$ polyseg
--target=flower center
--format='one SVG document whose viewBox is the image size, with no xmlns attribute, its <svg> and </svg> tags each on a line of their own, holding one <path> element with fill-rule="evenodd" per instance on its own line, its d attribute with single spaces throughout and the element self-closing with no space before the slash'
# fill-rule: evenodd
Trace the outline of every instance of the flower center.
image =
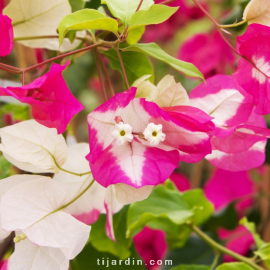
<svg viewBox="0 0 270 270">
<path fill-rule="evenodd" d="M 125 136 L 126 133 L 123 129 L 120 133 L 121 136 Z"/>
<path fill-rule="evenodd" d="M 153 133 L 152 131 L 152 136 L 156 137 L 157 136 L 157 132 L 155 130 Z"/>
</svg>

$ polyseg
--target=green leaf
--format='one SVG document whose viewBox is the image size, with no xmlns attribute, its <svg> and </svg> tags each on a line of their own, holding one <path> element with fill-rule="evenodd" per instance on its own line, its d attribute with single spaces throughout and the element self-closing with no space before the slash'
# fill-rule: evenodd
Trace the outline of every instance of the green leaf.
<svg viewBox="0 0 270 270">
<path fill-rule="evenodd" d="M 137 9 L 138 5 L 139 7 L 140 0 L 124 0 L 126 1 L 120 0 L 102 0 L 101 3 L 107 5 L 111 13 L 117 18 L 121 19 L 121 20 L 125 26 L 129 23 L 130 19 Z M 146 10 L 150 8 L 154 3 L 154 1 L 152 0 L 144 0 L 140 8 L 140 10 Z"/>
<path fill-rule="evenodd" d="M 75 259 L 71 261 L 71 270 L 88 270 L 92 269 L 105 270 L 128 270 L 126 269 L 135 270 L 146 270 L 143 262 L 133 247 L 132 246 L 130 258 L 130 265 L 126 265 L 124 261 L 116 257 L 109 253 L 100 252 L 95 249 L 89 242 L 83 250 Z M 104 259 L 104 265 L 102 265 L 102 259 Z M 106 266 L 108 261 L 108 267 Z M 111 264 L 115 263 L 115 265 Z M 134 265 L 133 263 L 134 260 Z"/>
<path fill-rule="evenodd" d="M 246 217 L 245 217 L 241 219 L 239 223 L 242 225 L 243 225 L 252 233 L 253 237 L 258 249 L 260 249 L 264 247 L 266 243 L 262 240 L 260 236 L 256 231 L 256 227 L 254 223 L 253 222 L 249 222 Z"/>
<path fill-rule="evenodd" d="M 0 116 L 7 113 L 12 115 L 12 116 L 15 121 L 27 120 L 29 119 L 29 115 L 28 108 L 30 108 L 26 105 L 20 104 L 4 104 L 0 109 Z"/>
<path fill-rule="evenodd" d="M 154 77 L 154 73 L 152 65 L 148 57 L 143 54 L 136 52 L 122 52 L 121 54 L 124 65 L 128 80 L 130 85 L 132 85 L 134 81 L 143 76 L 147 74 L 151 75 L 150 81 L 152 81 L 153 83 Z M 122 75 L 123 76 L 121 65 L 119 61 L 118 55 L 114 49 L 112 49 L 102 52 L 110 61 L 110 65 L 112 69 L 118 70 Z M 125 81 L 124 83 L 124 84 L 126 88 Z"/>
<path fill-rule="evenodd" d="M 181 266 L 171 268 L 171 270 L 209 270 L 212 268 L 208 266 L 198 265 L 179 265 Z"/>
<path fill-rule="evenodd" d="M 263 260 L 265 261 L 270 260 L 270 244 L 267 244 L 263 246 L 262 249 L 261 248 L 260 250 L 253 252 L 257 255 Z"/>
<path fill-rule="evenodd" d="M 93 9 L 85 9 L 78 11 L 68 15 L 62 19 L 58 27 L 59 35 L 59 44 L 61 45 L 65 36 L 69 30 L 85 30 L 89 29 L 98 30 L 104 30 L 114 32 L 116 33 L 118 30 L 118 22 L 114 19 L 106 17 L 105 15 L 98 11 Z"/>
<path fill-rule="evenodd" d="M 8 177 L 12 175 L 11 174 L 13 166 L 10 162 L 6 160 L 4 156 L 0 155 L 0 179 L 3 179 Z"/>
<path fill-rule="evenodd" d="M 149 25 L 154 25 L 159 24 L 165 21 L 171 17 L 178 9 L 180 7 L 169 7 L 165 5 L 153 5 L 147 10 L 140 10 L 134 14 L 132 16 L 129 23 L 129 27 L 128 32 L 129 32 L 138 27 Z"/>
<path fill-rule="evenodd" d="M 131 205 L 128 214 L 128 228 L 127 235 L 133 235 L 140 231 L 143 227 L 152 221 L 160 222 L 164 230 L 169 230 L 172 224 L 182 225 L 193 216 L 193 211 L 189 207 L 183 198 L 181 194 L 177 191 L 169 190 L 165 187 L 160 185 L 153 189 L 151 195 L 147 199 L 143 201 L 137 202 Z"/>
<path fill-rule="evenodd" d="M 157 44 L 153 43 L 149 43 L 147 44 L 135 44 L 122 49 L 124 51 L 134 51 L 144 53 L 155 58 L 168 64 L 174 68 L 175 69 L 190 77 L 194 77 L 203 79 L 204 81 L 204 78 L 202 74 L 193 64 L 182 61 L 175 58 L 169 55 L 160 48 Z"/>
<path fill-rule="evenodd" d="M 69 0 L 69 2 L 72 8 L 72 12 L 75 12 L 84 8 L 86 2 L 83 0 Z"/>
<path fill-rule="evenodd" d="M 216 268 L 216 270 L 240 270 L 238 269 L 245 270 L 254 270 L 253 268 L 248 265 L 244 263 L 225 263 L 227 264 L 222 264 L 222 265 Z"/>
<path fill-rule="evenodd" d="M 126 40 L 128 44 L 134 44 L 138 42 L 141 38 L 145 31 L 145 27 L 143 26 L 141 27 L 139 27 L 133 30 L 129 33 L 127 38 Z"/>
<path fill-rule="evenodd" d="M 108 237 L 105 232 L 106 216 L 105 214 L 101 214 L 97 222 L 92 225 L 90 236 L 90 241 L 92 245 L 96 249 L 101 252 L 108 252 L 118 257 L 123 260 L 130 256 L 131 253 L 130 248 L 132 244 L 132 239 L 126 237 L 125 233 L 126 231 L 126 223 L 128 208 L 128 206 L 126 206 L 118 213 L 113 216 L 113 223 L 116 241 L 116 243 Z"/>
<path fill-rule="evenodd" d="M 214 207 L 205 197 L 202 190 L 198 189 L 194 189 L 196 190 L 190 190 L 183 193 L 183 198 L 188 205 L 189 205 L 190 209 L 194 209 L 194 221 L 195 225 L 200 225 L 207 221 L 211 216 L 214 211 Z"/>
<path fill-rule="evenodd" d="M 172 266 L 165 266 L 164 264 L 161 269 L 162 270 L 171 270 L 173 265 L 175 267 L 179 267 L 179 265 L 188 265 L 192 266 L 197 267 L 197 265 L 203 265 L 208 266 L 212 265 L 213 262 L 215 258 L 215 253 L 211 247 L 198 236 L 196 235 L 191 235 L 186 244 L 184 247 L 172 250 L 167 253 L 165 260 L 172 260 L 173 264 Z M 219 265 L 222 258 L 222 257 L 221 256 L 219 263 Z M 194 269 L 197 270 L 197 268 Z"/>
<path fill-rule="evenodd" d="M 201 190 L 194 190 L 181 193 L 177 190 L 172 189 L 172 187 L 167 188 L 168 184 L 167 182 L 166 186 L 160 185 L 153 189 L 152 193 L 146 200 L 134 203 L 130 207 L 128 214 L 128 228 L 127 235 L 133 235 L 140 231 L 146 224 L 152 228 L 158 228 L 167 232 L 172 239 L 173 234 L 178 235 L 180 227 L 176 225 L 182 225 L 191 219 L 195 221 L 195 223 L 199 225 L 210 217 L 213 211 L 213 206 L 205 198 Z M 191 233 L 189 229 L 185 232 L 185 237 Z"/>
<path fill-rule="evenodd" d="M 87 8 L 94 9 L 98 9 L 101 5 L 101 0 L 93 0 L 86 2 L 86 3 L 85 7 Z"/>
</svg>

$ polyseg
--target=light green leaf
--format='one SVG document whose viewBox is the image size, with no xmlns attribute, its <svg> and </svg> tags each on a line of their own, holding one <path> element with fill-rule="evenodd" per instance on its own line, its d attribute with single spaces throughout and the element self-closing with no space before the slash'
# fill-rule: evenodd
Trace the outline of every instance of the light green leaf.
<svg viewBox="0 0 270 270">
<path fill-rule="evenodd" d="M 160 48 L 157 44 L 153 43 L 150 43 L 146 44 L 135 44 L 122 49 L 124 51 L 134 51 L 144 53 L 155 58 L 168 64 L 177 70 L 190 77 L 194 77 L 203 79 L 204 81 L 204 78 L 202 74 L 193 64 L 182 61 L 175 58 L 169 55 Z"/>
<path fill-rule="evenodd" d="M 126 231 L 126 223 L 128 207 L 126 206 L 118 213 L 113 216 L 113 223 L 116 240 L 116 243 L 108 237 L 105 232 L 106 217 L 105 213 L 100 215 L 98 221 L 91 226 L 90 241 L 93 247 L 97 249 L 100 252 L 108 252 L 118 257 L 123 260 L 130 256 L 131 252 L 130 250 L 132 243 L 132 239 L 126 237 L 125 233 Z"/>
<path fill-rule="evenodd" d="M 150 80 L 153 81 L 154 79 L 154 73 L 152 65 L 150 61 L 146 55 L 136 52 L 122 52 L 121 54 L 124 65 L 128 80 L 130 85 L 132 85 L 134 81 L 143 76 L 146 75 L 150 74 L 151 76 Z M 122 70 L 117 53 L 114 49 L 112 49 L 102 52 L 110 61 L 110 66 L 114 69 L 120 71 L 123 75 Z M 125 81 L 124 83 L 124 84 L 126 88 Z"/>
<path fill-rule="evenodd" d="M 138 6 L 139 6 L 140 0 L 102 0 L 101 3 L 107 5 L 111 13 L 117 18 L 121 19 L 121 20 L 125 26 L 128 24 L 130 19 L 135 12 Z M 154 3 L 154 1 L 152 0 L 144 0 L 140 8 L 140 10 L 146 10 L 150 8 Z"/>
<path fill-rule="evenodd" d="M 194 221 L 195 225 L 200 225 L 207 221 L 211 216 L 214 211 L 214 207 L 205 197 L 202 190 L 198 189 L 195 189 L 184 192 L 182 196 L 185 201 L 194 212 Z"/>
<path fill-rule="evenodd" d="M 260 250 L 253 252 L 257 255 L 263 260 L 265 261 L 270 260 L 270 244 L 267 244 L 263 247 Z"/>
<path fill-rule="evenodd" d="M 72 12 L 75 12 L 84 8 L 86 2 L 83 0 L 69 0 L 69 2 L 72 8 Z"/>
<path fill-rule="evenodd" d="M 129 33 L 127 38 L 126 40 L 128 44 L 134 44 L 138 42 L 141 38 L 145 31 L 145 27 L 143 26 L 141 27 L 136 28 Z"/>
<path fill-rule="evenodd" d="M 216 268 L 216 270 L 241 270 L 239 269 L 244 270 L 254 270 L 253 268 L 248 265 L 244 263 L 225 263 L 227 264 L 223 264 Z"/>
<path fill-rule="evenodd" d="M 13 165 L 8 161 L 3 157 L 5 156 L 0 155 L 0 179 L 3 179 L 8 177 L 11 176 Z"/>
<path fill-rule="evenodd" d="M 264 247 L 266 243 L 262 240 L 260 236 L 256 231 L 256 227 L 254 223 L 253 222 L 249 222 L 246 217 L 245 217 L 241 219 L 239 223 L 242 225 L 243 225 L 252 233 L 253 237 L 258 249 L 260 249 Z"/>
<path fill-rule="evenodd" d="M 58 27 L 59 35 L 59 44 L 61 45 L 65 36 L 69 30 L 85 30 L 89 29 L 100 30 L 105 30 L 113 32 L 117 32 L 118 28 L 118 24 L 117 21 L 111 18 L 107 18 L 105 15 L 98 11 L 93 9 L 85 9 L 78 11 L 68 15 L 62 19 Z"/>
<path fill-rule="evenodd" d="M 208 266 L 198 265 L 181 265 L 176 267 L 171 268 L 171 270 L 209 270 L 212 268 Z"/>
<path fill-rule="evenodd" d="M 172 224 L 181 225 L 183 224 L 193 216 L 193 211 L 191 211 L 181 195 L 178 191 L 169 190 L 163 186 L 159 185 L 152 191 L 151 195 L 147 199 L 143 201 L 137 202 L 131 205 L 128 214 L 128 228 L 127 235 L 134 235 L 140 231 L 146 225 L 152 221 L 156 221 L 162 225 L 162 229 L 169 231 Z"/>
<path fill-rule="evenodd" d="M 151 194 L 146 200 L 134 203 L 130 206 L 127 223 L 128 223 L 128 228 L 127 235 L 134 235 L 146 225 L 156 229 L 161 229 L 172 235 L 173 233 L 179 231 L 179 225 L 183 225 L 189 220 L 195 220 L 195 224 L 200 224 L 210 217 L 213 211 L 213 207 L 205 198 L 201 190 L 195 190 L 181 193 L 177 190 L 161 185 L 154 188 Z M 189 235 L 188 231 L 187 235 Z"/>
<path fill-rule="evenodd" d="M 165 5 L 153 5 L 147 10 L 140 10 L 134 14 L 132 16 L 129 23 L 129 27 L 128 32 L 129 32 L 138 27 L 149 25 L 154 25 L 159 24 L 165 21 L 171 17 L 178 9 L 178 7 L 169 7 Z"/>
</svg>

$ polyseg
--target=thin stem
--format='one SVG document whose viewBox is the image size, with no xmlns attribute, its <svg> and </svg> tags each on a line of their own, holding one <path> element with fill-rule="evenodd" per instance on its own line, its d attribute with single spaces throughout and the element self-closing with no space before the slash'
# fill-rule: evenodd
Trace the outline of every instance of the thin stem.
<svg viewBox="0 0 270 270">
<path fill-rule="evenodd" d="M 166 0 L 162 2 L 159 4 L 165 5 L 169 4 L 177 0 Z"/>
<path fill-rule="evenodd" d="M 100 46 L 104 44 L 101 42 L 100 42 L 89 46 L 87 46 L 84 48 L 73 51 L 66 53 L 60 55 L 53 58 L 47 60 L 43 62 L 32 66 L 25 69 L 23 70 L 26 72 L 27 72 L 34 69 L 39 67 L 45 64 L 47 64 L 63 58 L 68 56 L 76 54 L 82 52 L 88 51 Z"/>
<path fill-rule="evenodd" d="M 216 266 L 217 265 L 219 260 L 220 254 L 219 252 L 216 252 L 214 260 L 210 268 L 210 270 L 214 270 Z"/>
<path fill-rule="evenodd" d="M 219 25 L 219 28 L 227 28 L 236 27 L 244 24 L 248 21 L 246 20 L 244 20 L 238 23 L 231 24 L 225 25 Z"/>
<path fill-rule="evenodd" d="M 193 0 L 194 3 L 205 13 L 214 24 L 218 27 L 219 27 L 219 24 L 217 22 L 210 14 L 197 0 Z"/>
<path fill-rule="evenodd" d="M 22 69 L 11 66 L 3 63 L 0 63 L 0 67 L 1 67 L 13 70 L 18 72 L 22 72 Z"/>
<path fill-rule="evenodd" d="M 127 77 L 123 61 L 121 55 L 120 50 L 119 52 L 119 48 L 116 48 L 117 53 L 122 69 L 125 81 L 128 88 L 129 89 L 130 87 Z"/>
<path fill-rule="evenodd" d="M 103 96 L 104 100 L 107 101 L 107 96 L 105 87 L 103 79 L 101 66 L 100 64 L 100 60 L 98 55 L 98 51 L 95 49 L 94 48 L 94 53 L 97 69 L 99 78 L 101 85 Z"/>
<path fill-rule="evenodd" d="M 90 189 L 93 184 L 94 184 L 95 180 L 93 179 L 89 185 L 79 194 L 72 200 L 66 204 L 60 207 L 53 212 L 53 213 L 61 210 L 67 207 L 77 200 L 78 199 L 89 189 Z"/>
<path fill-rule="evenodd" d="M 251 260 L 228 249 L 216 242 L 207 235 L 196 226 L 194 225 L 189 225 L 194 232 L 199 236 L 208 244 L 215 250 L 223 253 L 228 255 L 237 260 L 245 263 L 257 270 L 264 270 L 264 269 L 257 265 Z"/>
<path fill-rule="evenodd" d="M 16 71 L 3 67 L 0 65 L 0 69 L 8 72 L 14 74 L 21 74 L 21 71 Z"/>
<path fill-rule="evenodd" d="M 135 12 L 135 13 L 139 11 L 143 2 L 143 0 L 141 0 Z"/>
<path fill-rule="evenodd" d="M 112 97 L 113 95 L 114 97 L 115 93 L 110 77 L 105 63 L 102 57 L 98 51 L 98 55 L 100 59 L 100 61 L 101 63 L 107 79 L 109 86 L 111 94 Z"/>
<path fill-rule="evenodd" d="M 23 71 L 22 74 L 22 86 L 26 85 L 25 84 L 25 71 Z"/>
<path fill-rule="evenodd" d="M 50 152 L 48 152 L 51 156 L 54 161 L 55 164 L 58 169 L 67 173 L 77 176 L 81 177 L 82 176 L 86 175 L 91 174 L 91 170 L 90 172 L 82 173 L 81 174 L 69 171 L 60 167 L 55 158 Z"/>
<path fill-rule="evenodd" d="M 222 38 L 231 49 L 232 51 L 241 57 L 243 57 L 232 45 L 227 39 L 224 35 L 221 29 L 218 29 L 219 33 L 220 34 Z M 250 62 L 247 58 L 246 60 L 248 60 Z"/>
</svg>

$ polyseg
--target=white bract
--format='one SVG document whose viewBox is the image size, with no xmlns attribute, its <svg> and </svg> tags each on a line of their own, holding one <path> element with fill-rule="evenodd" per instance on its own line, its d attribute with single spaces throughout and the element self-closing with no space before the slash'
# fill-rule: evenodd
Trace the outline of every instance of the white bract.
<svg viewBox="0 0 270 270">
<path fill-rule="evenodd" d="M 133 139 L 132 131 L 132 127 L 128 124 L 124 124 L 123 122 L 118 123 L 120 124 L 115 124 L 115 128 L 112 133 L 113 138 L 115 139 L 118 145 L 122 145 L 126 143 L 127 142 L 131 142 Z"/>
<path fill-rule="evenodd" d="M 136 98 L 144 98 L 148 101 L 152 101 L 156 103 L 160 107 L 168 107 L 185 105 L 189 105 L 189 98 L 187 93 L 181 83 L 176 83 L 173 76 L 167 75 L 159 82 L 157 86 L 153 85 L 150 81 L 146 80 L 151 76 L 147 75 L 134 82 L 133 87 L 137 87 Z"/>
<path fill-rule="evenodd" d="M 149 141 L 151 146 L 155 146 L 159 145 L 160 142 L 165 140 L 166 135 L 162 132 L 162 125 L 160 124 L 156 125 L 153 123 L 151 123 L 147 125 L 147 127 L 143 133 L 144 136 L 147 141 Z"/>
<path fill-rule="evenodd" d="M 251 0 L 247 6 L 244 12 L 243 19 L 248 21 L 250 23 L 256 23 L 268 26 L 270 26 L 270 1 L 264 0 Z"/>
<path fill-rule="evenodd" d="M 59 166 L 64 164 L 67 158 L 67 146 L 62 135 L 58 135 L 56 129 L 52 128 L 48 128 L 38 123 L 34 120 L 28 120 L 17 124 L 0 129 L 0 134 L 1 140 L 0 149 L 7 160 L 22 170 L 35 173 L 58 172 L 59 170 L 56 165 L 55 160 Z"/>
<path fill-rule="evenodd" d="M 22 183 L 17 182 L 15 186 L 6 191 L 2 196 L 0 208 L 1 218 L 1 225 L 4 231 L 14 231 L 23 232 L 30 241 L 40 246 L 56 248 L 60 249 L 67 259 L 73 259 L 83 248 L 89 238 L 90 227 L 77 220 L 65 211 L 65 206 L 73 199 L 65 188 L 55 181 L 48 177 L 34 176 L 36 177 L 30 177 L 26 175 L 18 175 L 16 181 L 20 176 Z"/>
<path fill-rule="evenodd" d="M 34 48 L 45 48 L 53 50 L 59 50 L 59 43 L 56 30 L 62 18 L 71 13 L 71 7 L 68 0 L 56 0 L 52 1 L 42 0 L 12 0 L 3 11 L 3 14 L 11 18 L 13 26 L 15 39 L 18 38 L 32 37 L 47 36 L 56 36 L 56 38 L 52 38 L 21 40 L 19 42 L 26 46 Z M 72 45 L 69 40 L 65 39 L 63 44 L 60 49 L 62 52 L 74 49 L 82 42 L 79 40 L 75 40 Z M 83 38 L 87 33 L 82 32 L 77 35 Z"/>
<path fill-rule="evenodd" d="M 125 184 L 120 184 L 112 185 L 107 188 L 105 188 L 96 182 L 78 199 L 66 208 L 68 212 L 77 219 L 87 224 L 93 224 L 98 218 L 100 213 L 107 213 L 106 233 L 110 238 L 115 239 L 113 228 L 113 215 L 122 209 L 123 206 L 138 201 L 146 199 L 150 194 L 154 186 L 147 186 L 137 189 Z M 86 143 L 80 143 L 69 147 L 68 160 L 62 167 L 77 173 L 83 173 L 89 170 L 89 164 L 85 157 L 89 152 L 89 145 Z M 60 173 L 54 176 L 54 180 L 65 186 L 73 197 L 75 197 L 79 194 L 90 184 L 93 179 L 92 175 L 86 175 L 81 177 L 61 171 Z"/>
</svg>

